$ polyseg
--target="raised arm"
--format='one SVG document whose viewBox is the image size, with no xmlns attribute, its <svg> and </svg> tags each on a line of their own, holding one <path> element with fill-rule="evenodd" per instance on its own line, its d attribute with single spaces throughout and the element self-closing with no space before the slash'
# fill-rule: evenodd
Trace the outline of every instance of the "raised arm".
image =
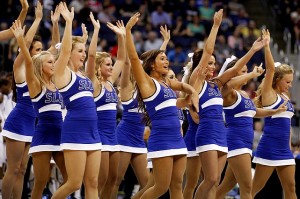
<svg viewBox="0 0 300 199">
<path fill-rule="evenodd" d="M 108 82 L 109 80 L 113 85 L 118 78 L 121 72 L 124 65 L 126 59 L 125 42 L 125 35 L 126 33 L 123 21 L 117 21 L 116 24 L 116 26 L 108 22 L 107 25 L 112 31 L 114 31 L 117 36 L 118 42 L 118 46 L 117 59 L 113 67 L 113 69 L 112 76 L 108 78 Z"/>
<path fill-rule="evenodd" d="M 72 6 L 71 11 L 69 11 L 65 2 L 63 4 L 62 1 L 59 5 L 60 12 L 66 22 L 66 24 L 63 37 L 59 56 L 56 62 L 55 61 L 54 73 L 55 77 L 63 78 L 64 75 L 66 71 L 68 62 L 69 60 L 72 47 L 72 23 L 74 16 L 74 9 Z M 70 80 L 66 79 L 65 78 L 64 82 L 59 83 L 60 86 L 57 87 L 64 86 Z"/>
<path fill-rule="evenodd" d="M 205 43 L 203 51 L 203 54 L 198 65 L 194 70 L 192 73 L 189 81 L 190 85 L 194 86 L 197 78 L 197 69 L 198 71 L 200 67 L 204 67 L 208 65 L 209 60 L 213 53 L 216 39 L 217 33 L 220 25 L 222 21 L 223 11 L 223 9 L 220 9 L 219 11 L 214 14 L 214 22 L 209 35 Z"/>
<path fill-rule="evenodd" d="M 18 20 L 16 20 L 13 24 L 12 28 L 11 29 L 17 40 L 17 42 L 20 48 L 20 50 L 23 55 L 25 61 L 26 75 L 26 79 L 27 85 L 28 83 L 30 97 L 34 97 L 35 96 L 40 92 L 41 88 L 40 84 L 34 73 L 34 68 L 32 59 L 28 49 L 24 38 L 25 26 L 22 28 L 21 22 Z"/>
<path fill-rule="evenodd" d="M 95 64 L 97 47 L 99 31 L 100 29 L 100 24 L 99 20 L 95 20 L 93 15 L 91 11 L 90 13 L 90 18 L 92 22 L 94 29 L 94 30 L 90 44 L 88 53 L 88 57 L 86 66 L 85 70 L 86 74 L 91 80 L 94 84 L 96 82 L 93 82 L 97 79 L 95 73 Z"/>
<path fill-rule="evenodd" d="M 29 6 L 27 0 L 20 0 L 21 6 L 22 4 L 22 9 L 17 19 L 18 20 L 20 20 L 21 24 L 23 24 L 25 20 Z M 6 29 L 8 30 L 4 30 L 0 32 L 0 41 L 3 40 L 10 39 L 15 36 L 14 35 L 11 29 Z"/>
<path fill-rule="evenodd" d="M 232 77 L 236 76 L 236 75 L 242 68 L 242 67 L 246 65 L 254 54 L 261 49 L 266 45 L 266 41 L 265 39 L 261 40 L 261 38 L 258 38 L 253 44 L 249 51 L 241 58 L 237 61 L 233 67 L 227 70 L 221 75 L 216 78 L 217 79 L 218 79 L 224 84 L 228 82 Z M 218 85 L 221 87 L 222 87 L 222 85 Z"/>
<path fill-rule="evenodd" d="M 155 87 L 154 83 L 150 77 L 144 70 L 141 63 L 137 53 L 135 47 L 132 37 L 131 32 L 132 27 L 135 25 L 138 20 L 138 18 L 140 15 L 139 13 L 135 13 L 130 19 L 126 25 L 126 45 L 129 58 L 131 63 L 132 71 L 134 77 L 140 90 L 141 94 L 143 98 L 149 97 L 151 95 L 155 92 Z"/>
<path fill-rule="evenodd" d="M 82 32 L 82 37 L 81 37 L 85 45 L 87 43 L 88 37 L 88 32 L 86 27 L 84 23 L 81 24 Z"/>
<path fill-rule="evenodd" d="M 124 64 L 124 67 L 121 74 L 120 83 L 120 95 L 121 101 L 127 101 L 131 99 L 133 94 L 134 86 L 131 82 L 130 80 L 131 74 L 131 67 L 129 58 L 126 50 L 126 60 Z"/>
<path fill-rule="evenodd" d="M 224 85 L 221 91 L 222 91 L 222 96 L 225 97 L 229 94 L 232 93 L 236 93 L 232 91 L 234 90 L 232 89 L 237 89 L 239 88 L 250 80 L 254 78 L 258 77 L 264 73 L 264 69 L 261 67 L 262 63 L 260 66 L 256 66 L 254 67 L 252 72 L 232 78 L 231 80 Z"/>
<path fill-rule="evenodd" d="M 276 99 L 276 93 L 273 88 L 272 85 L 274 75 L 275 71 L 275 66 L 272 54 L 271 55 L 270 45 L 269 47 L 270 38 L 270 34 L 268 30 L 263 30 L 263 38 L 266 40 L 265 53 L 266 71 L 265 78 L 262 85 L 262 104 L 265 105 L 269 105 L 273 103 Z"/>
<path fill-rule="evenodd" d="M 160 32 L 163 37 L 164 40 L 162 46 L 161 44 L 160 50 L 162 50 L 166 51 L 168 43 L 169 43 L 171 35 L 170 37 L 170 30 L 168 30 L 167 25 L 163 26 L 160 26 Z"/>
<path fill-rule="evenodd" d="M 59 43 L 60 41 L 60 35 L 59 31 L 58 22 L 60 17 L 60 13 L 59 6 L 56 6 L 54 13 L 51 11 L 52 30 L 52 39 L 50 48 L 47 50 L 49 51 L 53 54 L 57 54 L 57 49 L 56 51 L 55 45 Z"/>
<path fill-rule="evenodd" d="M 34 36 L 36 33 L 43 16 L 43 8 L 39 0 L 35 9 L 35 19 L 33 23 L 30 28 L 26 34 L 25 39 L 25 43 L 27 47 L 28 48 L 29 48 L 33 40 Z M 24 68 L 22 68 L 22 64 L 24 60 L 23 55 L 21 52 L 16 58 L 14 62 L 13 68 L 16 82 L 20 83 L 24 81 L 25 81 L 25 79 Z"/>
</svg>

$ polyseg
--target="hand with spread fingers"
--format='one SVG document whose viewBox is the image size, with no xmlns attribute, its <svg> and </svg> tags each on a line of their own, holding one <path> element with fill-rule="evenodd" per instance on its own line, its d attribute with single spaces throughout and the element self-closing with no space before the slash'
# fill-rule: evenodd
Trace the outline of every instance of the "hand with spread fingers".
<svg viewBox="0 0 300 199">
<path fill-rule="evenodd" d="M 126 29 L 131 30 L 134 25 L 136 24 L 139 19 L 140 13 L 138 12 L 134 14 L 127 23 L 126 25 Z"/>
<path fill-rule="evenodd" d="M 51 18 L 52 24 L 57 23 L 58 23 L 60 17 L 60 13 L 59 6 L 56 6 L 54 13 L 52 10 L 51 13 Z"/>
<path fill-rule="evenodd" d="M 89 16 L 93 25 L 94 29 L 98 29 L 99 30 L 101 26 L 100 27 L 100 23 L 98 19 L 96 21 L 92 12 L 91 11 Z"/>
<path fill-rule="evenodd" d="M 72 22 L 74 17 L 74 8 L 72 7 L 70 12 L 65 2 L 60 2 L 59 7 L 60 12 L 63 17 L 64 18 L 66 22 Z"/>
<path fill-rule="evenodd" d="M 122 19 L 121 21 L 117 21 L 116 24 L 116 25 L 111 24 L 113 23 L 107 22 L 107 26 L 116 34 L 119 36 L 125 36 L 126 32 L 125 33 L 125 29 Z"/>
<path fill-rule="evenodd" d="M 169 41 L 171 37 L 170 34 L 170 30 L 168 30 L 167 25 L 163 26 L 160 26 L 160 32 L 164 39 L 164 41 Z"/>
<path fill-rule="evenodd" d="M 11 29 L 13 33 L 16 38 L 23 37 L 25 32 L 25 26 L 22 27 L 21 21 L 20 20 L 16 20 L 13 24 L 11 28 Z"/>
</svg>

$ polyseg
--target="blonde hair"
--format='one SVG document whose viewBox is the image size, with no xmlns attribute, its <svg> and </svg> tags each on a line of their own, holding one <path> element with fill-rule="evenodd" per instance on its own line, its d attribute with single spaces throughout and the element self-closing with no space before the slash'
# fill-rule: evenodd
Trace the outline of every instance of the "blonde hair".
<svg viewBox="0 0 300 199">
<path fill-rule="evenodd" d="M 72 46 L 71 50 L 74 50 L 76 44 L 81 43 L 85 44 L 84 39 L 83 41 L 82 37 L 78 36 L 72 36 Z M 55 60 L 57 60 L 60 54 L 61 50 L 61 42 L 57 49 L 57 53 L 55 55 Z"/>
<path fill-rule="evenodd" d="M 72 51 L 74 49 L 76 44 L 81 43 L 85 44 L 84 39 L 83 41 L 82 37 L 78 36 L 72 36 Z"/>
<path fill-rule="evenodd" d="M 43 63 L 45 59 L 45 56 L 49 55 L 53 56 L 52 55 L 49 51 L 42 51 L 42 52 L 36 55 L 35 55 L 32 57 L 34 69 L 34 73 L 37 78 L 39 81 L 41 85 L 41 87 L 45 86 L 46 84 L 46 83 L 43 73 Z"/>
<path fill-rule="evenodd" d="M 275 68 L 274 76 L 272 82 L 272 88 L 275 89 L 277 82 L 283 78 L 286 74 L 293 74 L 294 72 L 294 71 L 289 65 L 285 64 L 281 64 L 280 66 L 276 67 Z M 255 105 L 260 108 L 262 107 L 262 91 L 261 91 L 263 83 L 264 83 L 265 78 L 264 78 L 258 88 L 256 92 L 256 96 L 254 100 Z"/>
<path fill-rule="evenodd" d="M 111 55 L 109 53 L 105 52 L 96 52 L 95 67 L 95 74 L 98 80 L 101 82 L 102 80 L 101 74 L 98 73 L 98 71 L 103 62 L 104 62 L 105 58 L 111 58 Z"/>
</svg>

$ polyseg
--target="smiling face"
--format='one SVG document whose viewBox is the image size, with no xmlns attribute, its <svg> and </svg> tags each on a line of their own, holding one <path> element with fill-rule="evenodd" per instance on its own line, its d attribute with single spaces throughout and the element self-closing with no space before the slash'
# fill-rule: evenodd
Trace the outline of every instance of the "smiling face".
<svg viewBox="0 0 300 199">
<path fill-rule="evenodd" d="M 54 56 L 50 54 L 48 54 L 44 56 L 43 57 L 42 71 L 43 75 L 44 75 L 48 77 L 52 77 L 52 76 L 54 73 L 54 65 L 55 59 L 54 61 Z"/>
<path fill-rule="evenodd" d="M 104 59 L 98 70 L 100 70 L 101 76 L 106 79 L 111 76 L 112 76 L 113 69 L 113 65 L 111 57 L 108 57 L 104 58 Z"/>
<path fill-rule="evenodd" d="M 42 47 L 43 47 L 41 42 L 39 41 L 34 41 L 31 46 L 30 49 L 30 55 L 32 56 L 36 55 L 42 51 Z"/>
<path fill-rule="evenodd" d="M 209 79 L 213 77 L 214 75 L 214 74 L 216 67 L 216 61 L 214 56 L 211 56 L 208 63 L 207 68 L 207 78 Z"/>
<path fill-rule="evenodd" d="M 285 64 L 281 64 L 280 66 L 276 67 L 275 66 L 275 71 L 273 79 L 272 86 L 278 93 L 288 93 L 289 89 L 290 88 L 292 87 L 293 75 L 294 71 L 293 70 L 289 65 Z"/>
<path fill-rule="evenodd" d="M 168 74 L 167 72 L 167 77 L 170 79 L 178 81 L 174 72 L 172 69 L 169 69 Z"/>
<path fill-rule="evenodd" d="M 159 53 L 156 57 L 153 65 L 152 66 L 152 70 L 160 74 L 161 75 L 167 75 L 167 74 L 169 71 L 169 62 L 167 57 L 165 53 L 163 52 Z"/>
<path fill-rule="evenodd" d="M 276 83 L 276 89 L 281 93 L 288 93 L 289 89 L 292 87 L 293 75 L 294 74 L 285 74 L 282 79 L 277 80 Z"/>
<path fill-rule="evenodd" d="M 73 46 L 73 50 L 72 48 L 70 59 L 72 63 L 75 68 L 79 68 L 83 66 L 84 64 L 84 62 L 86 58 L 86 48 L 84 43 L 77 43 Z"/>
</svg>

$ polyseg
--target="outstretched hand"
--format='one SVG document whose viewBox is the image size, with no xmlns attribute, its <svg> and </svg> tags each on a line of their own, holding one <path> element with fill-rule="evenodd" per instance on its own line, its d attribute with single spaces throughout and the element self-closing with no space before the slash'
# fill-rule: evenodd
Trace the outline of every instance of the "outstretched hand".
<svg viewBox="0 0 300 199">
<path fill-rule="evenodd" d="M 263 29 L 262 32 L 262 39 L 265 41 L 266 45 L 269 45 L 270 41 L 270 33 L 268 29 Z"/>
<path fill-rule="evenodd" d="M 126 32 L 125 34 L 125 29 L 123 21 L 121 20 L 122 21 L 118 21 L 117 20 L 116 25 L 111 24 L 113 23 L 107 22 L 107 26 L 114 32 L 118 35 L 121 36 L 125 36 Z"/>
<path fill-rule="evenodd" d="M 72 22 L 72 21 L 74 17 L 74 8 L 72 7 L 70 12 L 65 2 L 60 2 L 59 7 L 60 12 L 63 17 L 64 18 L 66 22 Z"/>
<path fill-rule="evenodd" d="M 221 9 L 215 13 L 214 16 L 214 25 L 219 26 L 220 26 L 220 25 L 222 21 L 223 13 L 223 9 Z"/>
<path fill-rule="evenodd" d="M 22 27 L 21 21 L 19 20 L 15 20 L 15 22 L 13 22 L 13 24 L 11 28 L 10 28 L 16 38 L 23 37 L 25 32 L 25 26 Z"/>
<path fill-rule="evenodd" d="M 84 23 L 82 23 L 81 25 L 82 33 L 81 39 L 82 38 L 84 43 L 86 43 L 88 39 L 88 32 L 86 27 Z"/>
<path fill-rule="evenodd" d="M 52 24 L 57 23 L 58 23 L 60 16 L 60 10 L 58 4 L 55 9 L 54 14 L 52 10 L 51 12 L 51 18 Z"/>
<path fill-rule="evenodd" d="M 39 0 L 37 3 L 37 5 L 35 9 L 35 15 L 36 19 L 40 19 L 41 20 L 43 16 L 43 7 L 40 2 Z"/>
<path fill-rule="evenodd" d="M 134 14 L 127 23 L 126 25 L 126 29 L 131 30 L 134 25 L 136 24 L 139 19 L 140 13 L 138 12 Z"/>
<path fill-rule="evenodd" d="M 260 37 L 256 39 L 257 40 L 253 42 L 255 43 L 253 43 L 251 48 L 256 52 L 263 48 L 266 44 L 266 39 L 261 39 Z"/>
<path fill-rule="evenodd" d="M 91 11 L 89 16 L 94 27 L 94 29 L 100 29 L 101 25 L 100 27 L 100 23 L 98 19 L 96 21 L 92 12 Z"/>
<path fill-rule="evenodd" d="M 164 41 L 169 41 L 171 37 L 170 34 L 170 30 L 168 30 L 167 25 L 163 26 L 160 26 L 160 32 L 164 39 Z"/>
</svg>

